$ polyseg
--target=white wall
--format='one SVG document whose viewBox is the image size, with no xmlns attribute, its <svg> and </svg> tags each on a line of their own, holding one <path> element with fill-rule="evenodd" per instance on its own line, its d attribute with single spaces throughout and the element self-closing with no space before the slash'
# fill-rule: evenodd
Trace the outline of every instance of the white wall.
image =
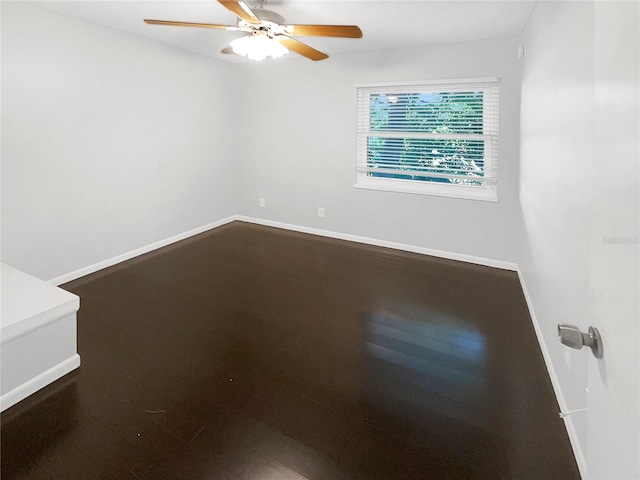
<svg viewBox="0 0 640 480">
<path fill-rule="evenodd" d="M 571 410 L 589 408 L 588 414 L 578 413 L 566 419 L 584 478 L 603 479 L 640 479 L 638 459 L 640 453 L 638 377 L 639 369 L 637 348 L 639 335 L 638 272 L 638 132 L 638 4 L 634 2 L 537 2 L 522 39 L 527 49 L 522 76 L 521 163 L 521 202 L 526 246 L 519 264 L 548 353 L 564 408 Z M 590 324 L 598 327 L 604 338 L 604 359 L 596 360 L 588 349 L 573 351 L 561 345 L 557 338 L 556 323 L 573 323 L 586 330 Z M 631 238 L 631 243 L 610 244 L 604 238 Z"/>
<path fill-rule="evenodd" d="M 2 2 L 2 261 L 43 279 L 50 279 L 221 219 L 236 212 L 232 168 L 234 156 L 235 74 L 231 65 L 104 27 L 12 2 Z"/>
<path fill-rule="evenodd" d="M 557 323 L 576 324 L 586 331 L 588 324 L 589 215 L 591 178 L 589 166 L 593 157 L 593 127 L 594 123 L 593 96 L 593 37 L 594 5 L 590 2 L 539 2 L 532 13 L 523 36 L 526 52 L 522 75 L 521 163 L 520 192 L 525 230 L 523 238 L 525 246 L 519 265 L 545 342 L 566 403 L 563 407 L 571 410 L 586 408 L 587 354 L 583 351 L 573 351 L 562 346 L 557 339 Z M 587 418 L 584 414 L 570 417 L 568 421 L 579 439 L 579 458 L 586 450 Z"/>
<path fill-rule="evenodd" d="M 335 55 L 321 62 L 312 62 L 303 58 L 291 58 L 278 63 L 238 66 L 248 80 L 243 89 L 245 141 L 240 144 L 241 168 L 239 180 L 242 193 L 240 214 L 307 227 L 316 228 L 508 262 L 517 261 L 518 243 L 515 239 L 519 228 L 518 179 L 519 66 L 517 58 L 518 38 L 503 38 L 483 41 L 361 53 Z M 500 170 L 499 203 L 354 189 L 356 152 L 356 92 L 353 84 L 361 82 L 485 77 L 502 76 L 499 166 Z M 326 208 L 326 218 L 317 218 L 317 206 Z M 258 208 L 258 200 L 266 198 L 266 209 Z"/>
</svg>

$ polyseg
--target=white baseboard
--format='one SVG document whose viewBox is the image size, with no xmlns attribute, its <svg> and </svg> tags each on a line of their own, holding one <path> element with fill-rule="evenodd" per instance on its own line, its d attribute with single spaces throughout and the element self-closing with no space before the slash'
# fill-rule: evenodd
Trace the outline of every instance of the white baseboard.
<svg viewBox="0 0 640 480">
<path fill-rule="evenodd" d="M 523 291 L 536 334 L 559 406 L 562 411 L 568 410 L 551 358 L 538 321 L 522 274 L 517 264 L 503 261 L 433 249 L 367 237 L 302 226 L 269 220 L 239 215 L 234 215 L 229 217 L 129 252 L 103 261 L 50 280 L 52 284 L 59 285 L 146 253 L 176 242 L 235 221 L 239 221 L 342 240 L 355 242 L 454 260 L 517 272 Z M 582 478 L 586 478 L 587 469 L 585 456 L 580 446 L 575 428 L 571 417 L 565 417 L 565 424 L 574 453 Z M 4 404 L 6 394 L 2 399 L 2 409 L 6 408 Z"/>
<path fill-rule="evenodd" d="M 514 263 L 501 261 L 463 254 L 449 252 L 406 244 L 355 235 L 320 229 L 295 225 L 286 223 L 243 216 L 236 216 L 235 219 L 239 221 L 267 226 L 332 238 L 388 248 L 416 253 L 491 267 L 513 271 L 517 271 L 517 264 Z"/>
<path fill-rule="evenodd" d="M 214 229 L 234 221 L 239 221 L 267 226 L 354 242 L 400 250 L 470 263 L 513 271 L 517 271 L 517 265 L 514 263 L 463 254 L 444 251 L 361 236 L 314 228 L 239 215 L 233 215 L 220 220 L 188 231 L 131 251 L 113 257 L 51 279 L 47 282 L 57 286 L 136 257 L 198 234 Z"/>
<path fill-rule="evenodd" d="M 525 284 L 524 278 L 517 264 L 468 255 L 449 252 L 354 235 L 295 225 L 279 222 L 243 216 L 236 216 L 236 220 L 251 223 L 333 238 L 417 253 L 448 259 L 508 270 L 517 272 L 523 291 L 533 325 L 545 362 L 559 406 L 561 411 L 568 411 L 567 405 L 545 341 L 533 307 L 532 301 Z M 580 445 L 572 417 L 565 417 L 564 421 L 582 479 L 587 477 L 587 465 L 583 450 Z"/>
<path fill-rule="evenodd" d="M 553 365 L 547 344 L 542 333 L 542 330 L 536 316 L 531 298 L 527 289 L 524 277 L 520 269 L 518 267 L 517 272 L 529 311 L 532 322 L 545 363 L 556 397 L 560 410 L 565 412 L 569 410 L 568 405 L 562 392 L 562 389 Z M 573 420 L 571 416 L 564 417 L 565 425 L 578 467 L 580 474 L 583 479 L 587 478 L 587 464 L 585 456 L 580 444 Z"/>
<path fill-rule="evenodd" d="M 8 392 L 4 394 L 0 397 L 0 412 L 5 410 L 38 391 L 56 380 L 69 373 L 80 366 L 80 358 L 78 354 L 74 355 L 29 380 Z"/>
<path fill-rule="evenodd" d="M 96 263 L 63 275 L 49 280 L 48 282 L 54 285 L 58 286 L 97 271 L 117 264 L 138 256 L 152 251 L 190 237 L 221 226 L 236 220 L 236 216 L 231 216 L 208 224 L 148 245 L 105 260 Z"/>
</svg>

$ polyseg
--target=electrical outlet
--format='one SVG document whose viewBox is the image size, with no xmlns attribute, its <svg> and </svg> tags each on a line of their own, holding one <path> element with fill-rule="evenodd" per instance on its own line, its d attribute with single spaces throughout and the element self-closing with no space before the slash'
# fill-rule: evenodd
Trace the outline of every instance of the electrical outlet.
<svg viewBox="0 0 640 480">
<path fill-rule="evenodd" d="M 322 217 L 321 218 L 325 217 L 325 209 L 322 207 L 318 207 L 318 217 Z"/>
<path fill-rule="evenodd" d="M 265 198 L 260 198 L 259 201 L 259 207 L 264 208 L 265 208 L 266 204 Z"/>
</svg>

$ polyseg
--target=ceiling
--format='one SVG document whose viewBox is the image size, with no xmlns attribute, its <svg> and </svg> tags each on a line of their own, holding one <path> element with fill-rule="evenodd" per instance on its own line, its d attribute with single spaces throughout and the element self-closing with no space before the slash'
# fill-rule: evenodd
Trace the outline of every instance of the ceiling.
<svg viewBox="0 0 640 480">
<path fill-rule="evenodd" d="M 339 0 L 270 0 L 265 8 L 281 14 L 287 23 L 316 24 L 358 24 L 363 32 L 363 39 L 305 37 L 300 40 L 330 55 L 351 52 L 398 48 L 519 35 L 522 32 L 536 1 L 506 0 L 496 1 L 370 0 L 343 1 Z M 224 55 L 219 52 L 242 33 L 208 29 L 146 25 L 143 18 L 236 25 L 236 17 L 215 0 L 132 1 L 124 0 L 98 1 L 51 1 L 24 1 L 23 3 L 106 26 L 225 61 L 236 62 L 249 61 L 235 55 Z M 251 8 L 257 7 L 256 0 L 245 0 Z"/>
</svg>

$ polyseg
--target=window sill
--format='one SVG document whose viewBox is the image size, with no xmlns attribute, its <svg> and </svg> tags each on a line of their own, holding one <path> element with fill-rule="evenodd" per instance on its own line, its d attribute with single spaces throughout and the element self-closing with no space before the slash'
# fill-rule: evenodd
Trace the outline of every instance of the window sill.
<svg viewBox="0 0 640 480">
<path fill-rule="evenodd" d="M 472 188 L 468 188 L 457 186 L 419 185 L 408 185 L 406 181 L 401 185 L 390 185 L 387 181 L 383 184 L 378 182 L 363 182 L 361 181 L 354 184 L 354 188 L 359 189 L 384 191 L 396 193 L 401 193 L 445 197 L 469 200 L 474 200 L 498 203 L 497 191 L 496 187 L 486 189 Z"/>
</svg>

